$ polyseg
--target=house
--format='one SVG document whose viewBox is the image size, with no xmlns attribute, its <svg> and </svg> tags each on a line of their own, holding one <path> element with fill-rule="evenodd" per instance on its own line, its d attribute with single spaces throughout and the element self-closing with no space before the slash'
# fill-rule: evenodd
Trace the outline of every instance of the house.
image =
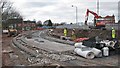
<svg viewBox="0 0 120 68">
<path fill-rule="evenodd" d="M 32 21 L 28 20 L 29 21 L 23 21 L 23 24 L 24 30 L 34 30 L 32 29 L 36 28 L 36 21 Z"/>
<path fill-rule="evenodd" d="M 24 19 L 19 18 L 21 19 L 9 19 L 5 22 L 7 23 L 3 23 L 3 29 L 7 29 L 12 28 L 19 30 L 23 29 L 21 28 L 23 27 L 18 25 L 21 24 L 22 24 L 23 20 Z"/>
</svg>

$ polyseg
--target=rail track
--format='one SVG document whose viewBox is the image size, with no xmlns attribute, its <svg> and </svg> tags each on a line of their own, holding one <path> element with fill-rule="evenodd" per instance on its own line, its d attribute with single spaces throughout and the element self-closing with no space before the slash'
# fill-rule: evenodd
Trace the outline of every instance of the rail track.
<svg viewBox="0 0 120 68">
<path fill-rule="evenodd" d="M 114 56 L 112 56 L 112 58 L 111 57 L 109 58 L 109 57 L 105 57 L 103 59 L 102 58 L 97 58 L 98 59 L 88 60 L 88 59 L 84 59 L 85 58 L 80 57 L 73 52 L 73 46 L 70 46 L 74 44 L 73 42 L 70 42 L 70 41 L 68 42 L 69 41 L 59 40 L 59 39 L 52 38 L 47 35 L 48 30 L 43 30 L 43 31 L 33 31 L 34 32 L 26 33 L 26 34 L 19 35 L 12 40 L 12 44 L 13 44 L 13 46 L 15 46 L 18 47 L 20 50 L 24 51 L 26 53 L 26 55 L 29 55 L 28 60 L 31 63 L 29 66 L 46 66 L 47 65 L 49 66 L 49 65 L 54 65 L 55 64 L 55 65 L 58 65 L 58 64 L 63 66 L 117 66 L 118 61 L 117 61 L 118 60 L 117 57 Z M 63 46 L 65 45 L 71 48 L 70 50 L 68 49 L 68 50 L 66 50 L 65 51 L 63 50 L 62 52 L 61 49 L 60 50 L 59 49 L 57 50 L 57 47 L 56 50 L 53 50 L 54 48 L 53 48 L 50 46 L 49 48 L 48 45 L 53 45 L 54 47 L 55 45 L 58 46 L 60 45 L 60 46 Z M 30 39 L 27 38 L 28 35 L 30 37 Z M 110 61 L 110 60 L 114 59 L 114 61 Z M 46 48 L 44 48 L 45 47 L 45 45 L 47 46 Z M 54 46 L 53 44 L 55 44 Z M 56 45 L 56 44 L 58 44 L 58 45 Z M 51 49 L 49 49 L 51 47 Z M 63 48 L 63 49 L 65 49 Z M 106 60 L 108 60 L 106 61 Z M 56 43 L 57 42 L 57 43 Z M 59 43 L 59 44 L 58 43 Z M 48 47 L 48 48 L 47 47 Z M 72 47 L 72 48 L 71 47 Z M 99 62 L 100 61 L 100 62 Z"/>
</svg>

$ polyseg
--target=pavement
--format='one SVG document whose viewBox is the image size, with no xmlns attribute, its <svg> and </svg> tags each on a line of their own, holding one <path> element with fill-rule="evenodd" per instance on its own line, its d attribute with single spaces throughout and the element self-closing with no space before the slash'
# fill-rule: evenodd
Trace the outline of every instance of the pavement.
<svg viewBox="0 0 120 68">
<path fill-rule="evenodd" d="M 14 38 L 12 37 L 7 37 L 7 34 L 3 34 L 2 37 L 2 43 L 1 41 L 2 45 L 1 44 L 0 46 L 2 46 L 1 49 L 2 47 L 0 56 L 1 58 L 0 57 L 1 61 L 0 61 L 2 66 L 2 67 L 7 66 L 15 66 L 20 65 L 18 66 L 22 65 L 26 65 L 31 64 L 26 60 L 27 56 L 26 53 L 25 53 L 18 48 L 12 45 L 11 40 Z"/>
</svg>

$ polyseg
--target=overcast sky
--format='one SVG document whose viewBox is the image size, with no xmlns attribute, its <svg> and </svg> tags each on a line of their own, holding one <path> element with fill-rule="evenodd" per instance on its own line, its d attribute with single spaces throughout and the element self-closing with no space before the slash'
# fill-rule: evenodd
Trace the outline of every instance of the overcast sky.
<svg viewBox="0 0 120 68">
<path fill-rule="evenodd" d="M 55 23 L 66 22 L 70 23 L 73 22 L 74 24 L 75 20 L 75 7 L 72 7 L 72 5 L 77 6 L 78 10 L 78 21 L 80 22 L 84 22 L 85 19 L 86 9 L 90 9 L 92 11 L 96 12 L 97 10 L 96 4 L 97 0 L 11 0 L 9 1 L 13 2 L 13 6 L 22 14 L 25 20 L 31 20 L 35 19 L 37 21 L 41 20 L 43 22 L 46 20 L 50 19 L 53 20 L 51 21 Z M 120 0 L 100 0 L 100 15 L 104 17 L 104 16 L 108 15 L 112 15 L 114 14 L 116 18 L 117 21 L 118 15 L 118 1 Z M 90 14 L 89 19 L 89 21 L 92 21 L 93 19 L 93 15 Z"/>
</svg>

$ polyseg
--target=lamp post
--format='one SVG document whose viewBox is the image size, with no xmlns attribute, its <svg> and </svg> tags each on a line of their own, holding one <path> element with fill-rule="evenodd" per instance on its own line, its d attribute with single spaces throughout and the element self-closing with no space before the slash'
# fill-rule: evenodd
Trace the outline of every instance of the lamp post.
<svg viewBox="0 0 120 68">
<path fill-rule="evenodd" d="M 97 13 L 99 16 L 99 0 L 97 0 Z"/>
<path fill-rule="evenodd" d="M 78 18 L 77 13 L 78 11 L 77 6 L 72 5 L 72 7 L 75 7 L 76 9 L 76 25 L 78 22 Z"/>
</svg>

